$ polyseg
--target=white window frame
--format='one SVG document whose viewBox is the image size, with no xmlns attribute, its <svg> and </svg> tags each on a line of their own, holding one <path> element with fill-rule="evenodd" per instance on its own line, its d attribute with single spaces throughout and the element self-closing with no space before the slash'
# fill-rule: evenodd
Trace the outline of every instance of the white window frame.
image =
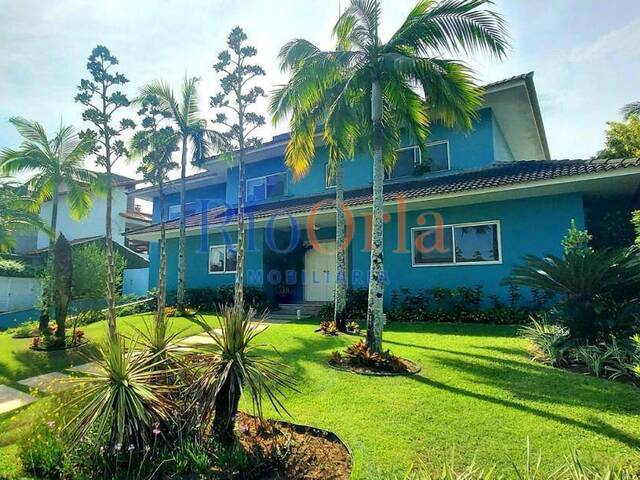
<svg viewBox="0 0 640 480">
<path fill-rule="evenodd" d="M 451 170 L 451 164 L 450 145 L 449 140 L 440 140 L 436 141 L 430 142 L 426 145 L 427 149 L 431 146 L 437 145 L 446 144 L 447 148 L 447 167 L 446 169 L 434 171 L 433 173 L 442 172 Z M 421 151 L 420 153 L 420 163 L 422 162 Z"/>
<path fill-rule="evenodd" d="M 245 184 L 245 201 L 249 201 L 248 197 L 249 191 L 247 187 L 249 182 L 259 180 L 264 180 L 265 195 L 265 199 L 260 201 L 266 201 L 270 199 L 267 195 L 267 187 L 266 180 L 268 177 L 279 176 L 285 176 L 284 192 L 283 196 L 286 196 L 288 188 L 288 175 L 286 171 L 284 172 L 278 172 L 266 175 L 248 178 L 246 179 Z M 253 202 L 258 202 L 257 200 Z"/>
<path fill-rule="evenodd" d="M 237 244 L 217 244 L 209 246 L 208 267 L 208 273 L 212 275 L 225 274 L 235 274 L 237 270 L 232 270 L 226 271 L 227 252 L 227 248 L 231 247 L 235 249 L 237 255 Z M 224 248 L 223 265 L 223 271 L 211 271 L 211 260 L 212 250 L 218 248 L 222 248 L 220 247 Z"/>
<path fill-rule="evenodd" d="M 333 184 L 329 184 L 329 162 L 325 162 L 325 188 L 327 189 L 336 188 L 335 176 L 334 174 L 333 180 Z"/>
<path fill-rule="evenodd" d="M 439 226 L 438 225 L 413 227 L 411 229 L 411 257 L 412 267 L 439 267 L 462 266 L 491 265 L 503 264 L 501 233 L 501 224 L 500 220 L 492 220 L 490 221 L 485 221 L 450 224 Z M 455 228 L 460 227 L 472 227 L 482 225 L 496 225 L 497 242 L 498 252 L 498 260 L 467 262 L 457 262 L 456 257 Z M 438 228 L 451 228 L 452 234 L 452 252 L 453 250 L 452 262 L 442 263 L 415 263 L 415 242 L 414 231 L 421 231 Z"/>
</svg>

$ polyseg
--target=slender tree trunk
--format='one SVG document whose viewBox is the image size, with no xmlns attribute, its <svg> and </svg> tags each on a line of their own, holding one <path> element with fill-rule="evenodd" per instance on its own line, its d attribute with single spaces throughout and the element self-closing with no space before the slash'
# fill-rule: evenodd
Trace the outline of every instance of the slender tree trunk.
<svg viewBox="0 0 640 480">
<path fill-rule="evenodd" d="M 246 187 L 244 157 L 244 146 L 240 147 L 238 167 L 239 167 L 238 204 L 238 227 L 237 250 L 237 261 L 235 281 L 234 292 L 234 304 L 237 309 L 244 309 L 244 303 L 243 289 L 244 279 L 245 238 L 245 189 Z"/>
<path fill-rule="evenodd" d="M 186 199 L 186 175 L 187 153 L 187 137 L 183 134 L 182 143 L 181 174 L 180 185 L 180 213 L 179 236 L 179 254 L 178 277 L 177 302 L 177 310 L 184 313 L 185 307 L 186 271 L 186 258 L 185 254 L 186 246 L 186 223 L 185 219 Z"/>
<path fill-rule="evenodd" d="M 336 326 L 339 331 L 346 332 L 346 274 L 347 276 L 346 261 L 345 230 L 344 197 L 344 161 L 338 160 L 335 167 L 336 195 L 336 279 L 334 297 L 334 319 Z"/>
<path fill-rule="evenodd" d="M 106 234 L 105 238 L 107 259 L 107 321 L 110 338 L 115 339 L 116 335 L 115 290 L 115 272 L 112 237 L 112 183 L 111 166 L 108 160 L 106 163 L 107 175 L 106 221 Z"/>
<path fill-rule="evenodd" d="M 382 333 L 384 322 L 383 304 L 384 292 L 383 238 L 383 187 L 384 177 L 382 119 L 383 100 L 381 83 L 379 79 L 374 79 L 372 83 L 372 104 L 373 142 L 374 149 L 373 160 L 373 202 L 372 213 L 373 219 L 371 249 L 370 276 L 368 299 L 367 324 L 367 347 L 374 352 L 382 352 Z"/>
<path fill-rule="evenodd" d="M 57 183 L 54 187 L 54 192 L 52 200 L 52 209 L 50 227 L 54 237 L 50 237 L 49 242 L 45 277 L 43 278 L 41 300 L 42 305 L 39 322 L 39 330 L 47 335 L 50 318 L 50 312 L 53 296 L 52 288 L 54 279 L 53 277 L 54 246 L 57 235 L 58 197 L 59 187 Z"/>
<path fill-rule="evenodd" d="M 238 411 L 238 406 L 241 394 L 241 386 L 238 384 L 237 379 L 234 375 L 229 375 L 227 380 L 220 389 L 215 401 L 215 414 L 213 422 L 213 427 L 214 437 L 224 445 L 233 445 L 236 440 L 234 431 L 235 417 Z"/>
<path fill-rule="evenodd" d="M 164 315 L 166 296 L 166 236 L 165 213 L 165 199 L 162 181 L 159 182 L 159 195 L 160 223 L 159 268 L 157 305 L 156 324 L 158 328 L 164 325 Z"/>
</svg>

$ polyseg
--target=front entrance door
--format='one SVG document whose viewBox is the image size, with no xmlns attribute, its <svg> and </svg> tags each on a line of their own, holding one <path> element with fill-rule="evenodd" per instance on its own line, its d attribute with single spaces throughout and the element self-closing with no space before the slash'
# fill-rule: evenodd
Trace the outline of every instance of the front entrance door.
<svg viewBox="0 0 640 480">
<path fill-rule="evenodd" d="M 318 301 L 325 302 L 333 300 L 336 277 L 335 255 L 336 247 L 335 241 L 320 242 L 321 250 L 312 249 L 305 252 L 305 283 L 304 287 L 305 295 L 305 301 Z"/>
</svg>

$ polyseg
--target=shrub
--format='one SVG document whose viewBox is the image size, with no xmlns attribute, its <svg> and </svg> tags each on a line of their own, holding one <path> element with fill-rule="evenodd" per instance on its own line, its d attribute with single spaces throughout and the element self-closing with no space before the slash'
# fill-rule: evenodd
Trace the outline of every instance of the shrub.
<svg viewBox="0 0 640 480">
<path fill-rule="evenodd" d="M 359 288 L 357 289 L 347 289 L 346 294 L 346 302 L 345 306 L 346 318 L 347 321 L 356 321 L 366 319 L 367 315 L 368 299 L 368 288 Z M 335 303 L 331 302 L 323 305 L 320 309 L 318 315 L 322 321 L 333 321 L 334 317 Z"/>
<path fill-rule="evenodd" d="M 39 478 L 60 478 L 63 474 L 65 467 L 65 453 L 64 442 L 62 438 L 56 421 L 51 420 L 46 422 L 42 421 L 31 431 L 29 435 L 25 435 L 19 446 L 19 453 L 20 459 L 25 470 Z"/>
<path fill-rule="evenodd" d="M 569 347 L 568 342 L 569 334 L 566 328 L 548 323 L 547 317 L 543 317 L 543 321 L 533 320 L 530 325 L 522 327 L 519 331 L 520 335 L 529 340 L 532 344 L 534 348 L 534 358 L 551 364 L 557 366 L 561 364 L 565 361 Z"/>
<path fill-rule="evenodd" d="M 640 259 L 635 248 L 626 250 L 612 250 L 590 251 L 583 254 L 571 253 L 562 258 L 550 255 L 544 258 L 529 256 L 525 257 L 524 263 L 514 268 L 509 280 L 517 284 L 554 292 L 561 296 L 561 300 L 552 312 L 553 321 L 566 326 L 572 338 L 583 344 L 605 341 L 611 336 L 628 337 L 637 331 L 640 305 L 637 301 L 637 293 L 640 286 Z"/>
<path fill-rule="evenodd" d="M 89 243 L 73 249 L 73 298 L 104 298 L 106 294 L 107 260 L 105 246 L 97 243 Z M 126 266 L 126 261 L 123 255 L 119 251 L 114 251 L 115 278 L 116 292 L 121 291 L 123 279 L 123 273 Z"/>
<path fill-rule="evenodd" d="M 18 257 L 12 258 L 6 258 L 0 257 L 0 277 L 11 277 L 34 278 L 39 278 L 42 274 L 43 268 L 40 266 L 34 266 L 22 260 Z"/>
<path fill-rule="evenodd" d="M 338 330 L 336 325 L 335 322 L 331 321 L 322 321 L 320 324 L 319 328 L 317 331 L 321 332 L 324 335 L 328 335 L 333 336 L 338 335 Z"/>
<path fill-rule="evenodd" d="M 232 305 L 234 300 L 234 285 L 226 285 L 215 288 L 188 288 L 185 293 L 186 301 L 186 305 L 199 311 L 214 312 L 222 305 Z M 254 286 L 245 286 L 244 291 L 244 300 L 246 308 L 251 308 L 257 312 L 263 312 L 275 306 L 269 300 L 262 289 Z"/>
<path fill-rule="evenodd" d="M 329 360 L 333 363 L 339 364 L 345 361 L 351 366 L 355 366 L 366 367 L 384 371 L 399 372 L 407 372 L 407 367 L 401 358 L 391 354 L 389 350 L 379 353 L 370 351 L 367 346 L 365 340 L 361 340 L 350 346 L 343 352 L 333 351 Z"/>
<path fill-rule="evenodd" d="M 509 305 L 505 305 L 496 297 L 492 298 L 492 307 L 483 309 L 484 297 L 481 285 L 473 288 L 463 287 L 453 289 L 439 288 L 413 290 L 407 289 L 392 292 L 391 308 L 387 313 L 387 319 L 391 321 L 414 322 L 432 321 L 437 322 L 517 324 L 528 324 L 531 308 L 518 307 L 517 300 L 522 297 L 517 288 L 511 288 Z M 540 304 L 537 300 L 536 307 L 540 308 Z"/>
</svg>

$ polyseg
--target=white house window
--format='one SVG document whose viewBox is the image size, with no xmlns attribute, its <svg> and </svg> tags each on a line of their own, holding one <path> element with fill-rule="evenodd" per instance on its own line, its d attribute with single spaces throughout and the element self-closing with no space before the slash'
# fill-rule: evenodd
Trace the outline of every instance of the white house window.
<svg viewBox="0 0 640 480">
<path fill-rule="evenodd" d="M 209 273 L 213 274 L 220 273 L 233 273 L 236 271 L 237 263 L 237 251 L 235 245 L 216 245 L 214 246 L 210 246 L 209 253 Z"/>
<path fill-rule="evenodd" d="M 284 196 L 286 192 L 287 172 L 283 172 L 270 175 L 248 179 L 246 182 L 246 202 L 259 202 L 271 198 Z"/>
<path fill-rule="evenodd" d="M 449 151 L 449 144 L 447 140 L 427 143 L 427 150 L 423 153 L 417 145 L 398 149 L 397 152 L 397 159 L 393 169 L 389 172 L 385 172 L 385 178 L 390 179 L 421 175 L 424 173 L 442 171 L 450 169 Z M 424 165 L 424 171 L 420 173 L 418 167 Z"/>
<path fill-rule="evenodd" d="M 447 225 L 440 227 L 416 227 L 412 229 L 412 266 L 460 265 L 491 264 L 501 263 L 501 250 L 500 225 L 498 221 L 464 224 Z"/>
<path fill-rule="evenodd" d="M 335 188 L 336 186 L 335 176 L 331 176 L 330 173 L 329 166 L 329 162 L 325 163 L 325 188 Z"/>
<path fill-rule="evenodd" d="M 168 213 L 168 220 L 172 220 L 175 219 L 180 218 L 181 209 L 180 208 L 180 204 L 176 204 L 178 205 L 173 205 L 169 206 Z M 196 202 L 189 202 L 185 204 L 185 216 L 192 215 L 198 212 Z"/>
</svg>

